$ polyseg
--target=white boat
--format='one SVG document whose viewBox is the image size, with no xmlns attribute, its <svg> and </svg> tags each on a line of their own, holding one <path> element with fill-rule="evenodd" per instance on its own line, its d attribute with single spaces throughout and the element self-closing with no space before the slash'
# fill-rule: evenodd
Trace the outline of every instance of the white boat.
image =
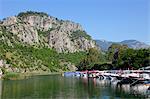
<svg viewBox="0 0 150 99">
<path fill-rule="evenodd" d="M 81 73 L 81 77 L 86 78 L 88 77 L 87 73 Z"/>
<path fill-rule="evenodd" d="M 141 77 L 147 80 L 150 80 L 150 74 L 148 73 L 144 73 L 140 74 L 140 76 Z"/>
<path fill-rule="evenodd" d="M 138 78 L 140 77 L 140 74 L 139 73 L 129 72 L 125 72 L 120 76 L 122 77 L 126 77 L 127 78 L 131 77 Z"/>
</svg>

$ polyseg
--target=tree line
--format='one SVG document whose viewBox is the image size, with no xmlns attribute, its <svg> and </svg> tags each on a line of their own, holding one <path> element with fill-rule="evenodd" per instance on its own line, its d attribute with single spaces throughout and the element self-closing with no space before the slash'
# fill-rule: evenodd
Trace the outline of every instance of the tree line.
<svg viewBox="0 0 150 99">
<path fill-rule="evenodd" d="M 80 62 L 77 66 L 78 68 L 78 70 L 96 70 L 94 69 L 100 70 L 104 70 L 121 69 L 138 69 L 143 67 L 150 66 L 150 48 L 148 49 L 134 49 L 128 48 L 128 46 L 127 45 L 113 44 L 108 48 L 108 51 L 106 52 L 102 52 L 95 48 L 93 48 L 89 49 L 86 55 Z"/>
</svg>

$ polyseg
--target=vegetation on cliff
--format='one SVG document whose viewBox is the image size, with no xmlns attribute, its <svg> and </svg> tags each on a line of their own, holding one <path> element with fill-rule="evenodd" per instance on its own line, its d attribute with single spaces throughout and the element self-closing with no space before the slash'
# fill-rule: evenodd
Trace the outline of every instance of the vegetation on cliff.
<svg viewBox="0 0 150 99">
<path fill-rule="evenodd" d="M 0 58 L 6 60 L 8 65 L 9 64 L 12 66 L 9 68 L 19 68 L 25 71 L 19 71 L 22 72 L 27 72 L 37 70 L 48 71 L 53 72 L 64 71 L 68 70 L 68 67 L 66 66 L 60 65 L 60 62 L 64 61 L 65 62 L 71 62 L 74 66 L 74 64 L 78 64 L 78 63 L 81 59 L 85 55 L 84 52 L 68 53 L 69 54 L 62 53 L 60 54 L 55 51 L 55 50 L 48 48 L 34 48 L 34 46 L 22 45 L 13 45 L 13 47 L 3 44 L 1 44 L 0 47 Z"/>
<path fill-rule="evenodd" d="M 89 35 L 84 31 L 76 30 L 78 31 L 74 31 L 71 35 L 71 39 L 73 40 L 77 39 L 81 37 L 83 37 L 89 40 L 91 40 L 91 36 Z"/>
<path fill-rule="evenodd" d="M 44 16 L 48 17 L 49 15 L 47 13 L 41 12 L 28 11 L 26 12 L 22 12 L 17 15 L 19 17 L 24 17 L 33 15 L 37 15 L 43 17 Z"/>
</svg>

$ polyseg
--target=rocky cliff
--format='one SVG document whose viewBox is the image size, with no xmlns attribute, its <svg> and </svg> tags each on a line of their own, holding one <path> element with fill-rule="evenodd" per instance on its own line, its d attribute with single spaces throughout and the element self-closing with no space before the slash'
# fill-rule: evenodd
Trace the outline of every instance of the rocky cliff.
<svg viewBox="0 0 150 99">
<path fill-rule="evenodd" d="M 73 52 L 84 51 L 90 48 L 96 47 L 95 43 L 91 38 L 84 30 L 80 24 L 72 22 L 73 21 L 64 20 L 60 20 L 54 17 L 50 16 L 49 17 L 46 13 L 38 12 L 24 12 L 17 15 L 18 16 L 9 17 L 0 21 L 0 31 L 3 32 L 9 32 L 12 36 L 11 40 L 13 37 L 15 42 L 15 39 L 17 39 L 16 41 L 26 44 L 33 45 L 37 47 L 45 47 L 52 48 L 56 49 L 57 52 Z M 4 37 L 5 36 L 1 36 L 0 38 L 1 42 L 5 42 L 3 41 L 7 39 Z M 10 43 L 15 43 L 10 41 L 9 40 L 8 38 L 7 41 L 8 45 L 13 45 Z"/>
<path fill-rule="evenodd" d="M 44 72 L 59 72 L 68 70 L 70 71 L 74 71 L 77 69 L 76 67 L 80 62 L 86 55 L 86 50 L 91 49 L 89 48 L 97 47 L 95 43 L 91 38 L 84 30 L 80 24 L 72 22 L 73 21 L 64 20 L 60 20 L 54 17 L 50 16 L 45 13 L 41 12 L 33 12 L 30 11 L 26 12 L 20 13 L 16 16 L 10 17 L 4 19 L 0 21 L 0 75 L 1 73 L 6 74 L 8 74 L 12 72 L 23 73 L 34 72 L 39 73 Z"/>
</svg>

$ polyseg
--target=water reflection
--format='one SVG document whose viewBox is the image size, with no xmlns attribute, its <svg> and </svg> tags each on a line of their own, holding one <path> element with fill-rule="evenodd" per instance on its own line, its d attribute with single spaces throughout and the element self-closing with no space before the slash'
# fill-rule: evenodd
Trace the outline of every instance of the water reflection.
<svg viewBox="0 0 150 99">
<path fill-rule="evenodd" d="M 150 98 L 150 90 L 147 89 L 150 87 L 143 84 L 138 84 L 134 86 L 132 86 L 129 84 L 123 84 L 121 85 L 117 83 L 119 81 L 117 80 L 113 82 L 108 80 L 100 80 L 98 79 L 96 80 L 99 85 L 100 83 L 100 86 L 106 86 L 104 87 L 109 86 L 112 88 L 110 89 L 117 93 L 119 90 L 120 94 L 125 93 L 122 95 L 129 94 L 135 96 L 137 96 L 138 99 L 138 97 L 141 98 Z"/>
<path fill-rule="evenodd" d="M 143 97 L 142 95 L 136 96 L 135 95 L 131 93 L 131 88 L 132 87 L 122 86 L 120 87 L 115 84 L 110 84 L 112 83 L 106 80 L 102 80 L 90 78 L 76 78 L 70 77 L 66 78 L 61 76 L 62 75 L 49 75 L 45 76 L 35 76 L 28 79 L 20 80 L 13 81 L 7 80 L 0 81 L 0 87 L 1 95 L 0 93 L 1 99 L 15 98 L 13 99 L 35 99 L 39 98 L 44 99 L 80 99 L 92 99 L 90 98 L 97 99 L 126 99 L 130 98 L 133 99 L 137 99 Z M 132 89 L 136 89 L 134 88 L 132 88 Z"/>
</svg>

